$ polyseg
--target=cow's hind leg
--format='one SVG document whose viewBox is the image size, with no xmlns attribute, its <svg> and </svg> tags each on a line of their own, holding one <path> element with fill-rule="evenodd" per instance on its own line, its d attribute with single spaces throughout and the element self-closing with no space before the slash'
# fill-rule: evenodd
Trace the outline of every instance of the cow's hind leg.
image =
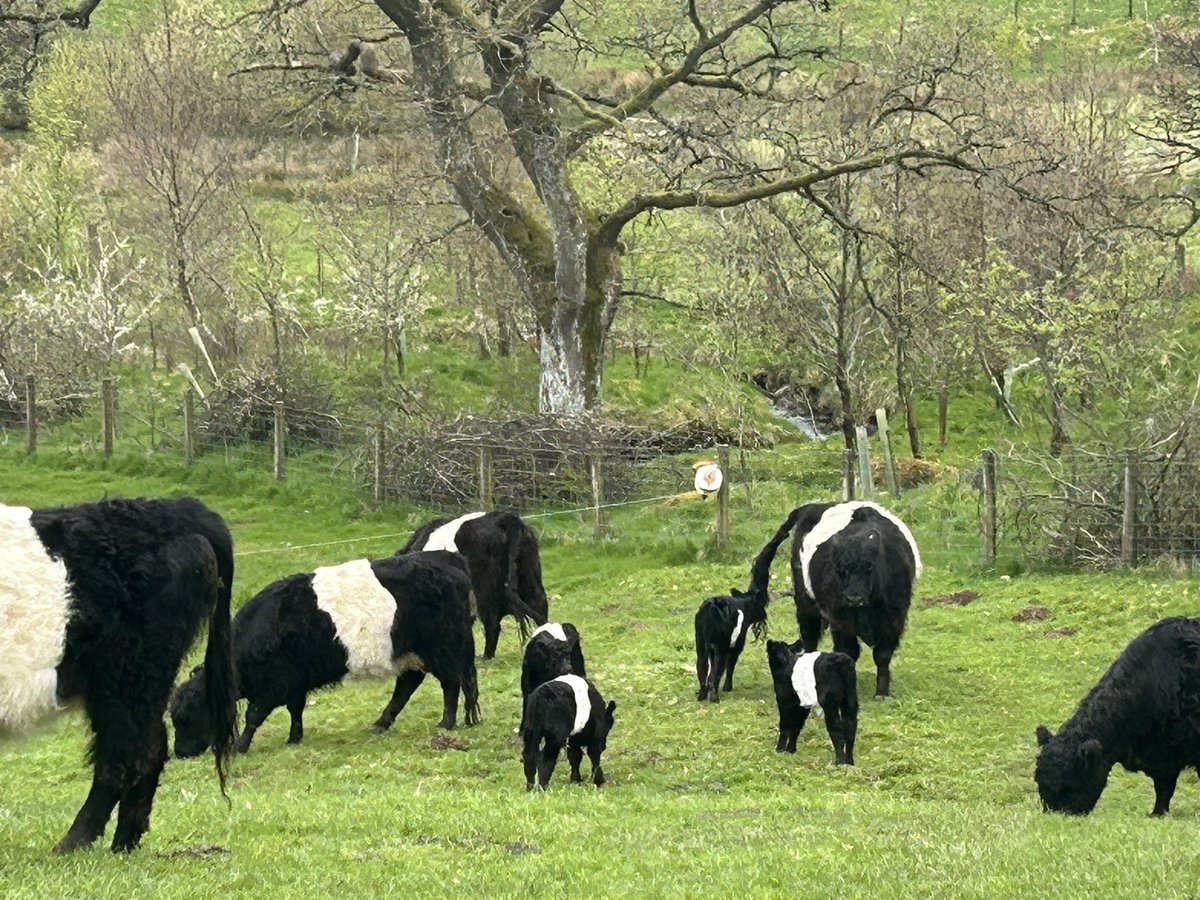
<svg viewBox="0 0 1200 900">
<path fill-rule="evenodd" d="M 306 693 L 301 693 L 288 700 L 287 707 L 290 717 L 290 727 L 287 742 L 293 744 L 301 742 L 304 734 L 303 717 L 306 701 Z"/>
<path fill-rule="evenodd" d="M 583 750 L 581 745 L 574 741 L 568 741 L 567 748 L 567 758 L 571 768 L 570 779 L 570 784 L 577 784 L 582 783 L 582 778 L 580 768 L 583 756 Z"/>
<path fill-rule="evenodd" d="M 377 734 L 382 733 L 389 729 L 412 695 L 426 677 L 424 672 L 409 669 L 397 677 L 393 694 L 391 699 L 378 719 L 371 727 L 371 731 Z"/>
<path fill-rule="evenodd" d="M 738 655 L 732 648 L 727 655 L 727 667 L 726 669 L 724 691 L 729 692 L 733 690 L 733 677 L 734 669 L 738 661 Z"/>
<path fill-rule="evenodd" d="M 490 612 L 485 616 L 481 614 L 480 618 L 484 632 L 484 648 L 482 658 L 486 660 L 494 658 L 497 647 L 501 629 L 500 617 L 494 615 Z"/>
<path fill-rule="evenodd" d="M 245 727 L 236 742 L 234 748 L 236 753 L 246 753 L 258 728 L 263 724 L 275 707 L 274 704 L 252 702 L 248 706 L 246 712 Z"/>
<path fill-rule="evenodd" d="M 102 767 L 98 765 L 94 774 L 91 788 L 85 801 L 68 831 L 54 848 L 54 853 L 61 854 L 92 844 L 103 832 L 113 809 L 121 797 L 121 784 L 119 778 L 115 778 Z"/>
<path fill-rule="evenodd" d="M 540 736 L 535 736 L 531 731 L 526 730 L 523 735 L 524 740 L 523 753 L 523 762 L 527 791 L 532 791 L 536 785 L 535 781 L 538 763 Z"/>
<path fill-rule="evenodd" d="M 457 721 L 457 711 L 461 687 L 459 679 L 447 677 L 439 680 L 442 688 L 443 696 L 443 715 L 438 727 L 445 729 L 453 729 Z"/>
<path fill-rule="evenodd" d="M 538 763 L 538 779 L 540 787 L 545 790 L 548 785 L 554 769 L 557 763 L 559 753 L 562 747 L 560 742 L 547 735 Z"/>
<path fill-rule="evenodd" d="M 709 673 L 709 700 L 713 703 L 719 703 L 720 687 L 727 663 L 729 653 L 718 649 L 714 655 L 712 666 Z"/>
<path fill-rule="evenodd" d="M 168 744 L 165 726 L 161 719 L 156 722 L 151 739 L 145 770 L 120 800 L 116 827 L 111 849 L 115 852 L 130 852 L 138 847 L 141 838 L 148 829 L 153 801 L 168 754 Z"/>
<path fill-rule="evenodd" d="M 699 685 L 697 696 L 698 701 L 703 701 L 708 698 L 709 688 L 709 683 L 708 679 L 710 666 L 709 655 L 706 648 L 698 644 L 697 649 L 697 673 Z"/>
<path fill-rule="evenodd" d="M 1152 776 L 1154 784 L 1156 797 L 1151 816 L 1161 816 L 1169 812 L 1169 805 L 1177 783 L 1178 771 L 1169 774 Z"/>
<path fill-rule="evenodd" d="M 853 724 L 847 721 L 839 705 L 834 704 L 824 708 L 826 728 L 835 752 L 835 764 L 853 765 L 853 745 L 854 739 Z"/>
</svg>

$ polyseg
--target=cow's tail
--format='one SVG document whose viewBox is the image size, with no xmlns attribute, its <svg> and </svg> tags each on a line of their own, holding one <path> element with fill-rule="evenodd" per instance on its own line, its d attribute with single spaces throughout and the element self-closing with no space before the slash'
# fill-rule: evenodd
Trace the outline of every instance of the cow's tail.
<svg viewBox="0 0 1200 900">
<path fill-rule="evenodd" d="M 755 558 L 751 570 L 750 593 L 761 593 L 766 598 L 770 574 L 770 570 L 779 546 L 793 530 L 805 507 L 797 507 L 791 511 L 787 518 L 772 537 Z"/>
<path fill-rule="evenodd" d="M 214 543 L 221 583 L 218 588 L 217 599 L 210 617 L 204 665 L 205 669 L 205 700 L 213 730 L 213 753 L 222 794 L 226 796 L 227 776 L 237 730 L 236 681 L 232 653 L 231 620 L 231 602 L 234 566 L 231 537 L 227 533 Z"/>
<path fill-rule="evenodd" d="M 463 655 L 463 662 L 461 674 L 461 683 L 463 695 L 464 713 L 464 721 L 467 726 L 474 726 L 480 723 L 481 719 L 477 673 L 475 661 L 475 649 L 474 638 L 472 630 L 468 629 Z"/>
<path fill-rule="evenodd" d="M 541 584 L 540 561 L 536 549 L 536 537 L 534 537 L 534 549 L 531 559 L 522 559 L 522 551 L 529 528 L 516 514 L 508 514 L 503 517 L 503 526 L 508 553 L 507 566 L 505 577 L 505 593 L 509 610 L 516 619 L 522 641 L 530 637 L 530 620 L 536 627 L 547 623 L 548 616 L 532 607 L 521 595 L 520 586 L 523 580 L 531 582 L 536 579 L 539 591 Z M 522 576 L 522 562 L 531 570 Z M 541 599 L 544 606 L 544 590 Z"/>
</svg>

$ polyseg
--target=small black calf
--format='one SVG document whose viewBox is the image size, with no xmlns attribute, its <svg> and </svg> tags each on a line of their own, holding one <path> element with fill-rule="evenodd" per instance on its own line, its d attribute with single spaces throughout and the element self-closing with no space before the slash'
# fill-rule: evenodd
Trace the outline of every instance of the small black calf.
<svg viewBox="0 0 1200 900">
<path fill-rule="evenodd" d="M 615 700 L 605 706 L 603 698 L 591 683 L 578 675 L 563 675 L 546 682 L 534 689 L 527 702 L 523 739 L 524 743 L 523 761 L 528 791 L 534 789 L 536 773 L 538 788 L 546 790 L 561 749 L 565 744 L 571 769 L 571 783 L 581 783 L 580 765 L 585 747 L 591 763 L 593 783 L 599 788 L 605 780 L 601 767 L 601 756 L 606 747 L 607 737 L 614 724 Z"/>
<path fill-rule="evenodd" d="M 442 683 L 444 706 L 440 728 L 455 727 L 459 694 L 463 693 L 467 725 L 478 723 L 478 694 L 469 608 L 470 584 L 463 560 L 456 554 L 440 551 L 370 561 L 361 560 L 284 578 L 265 587 L 239 610 L 233 621 L 233 643 L 239 694 L 248 700 L 245 729 L 236 743 L 236 751 L 246 753 L 257 729 L 274 709 L 285 705 L 292 717 L 288 743 L 297 743 L 303 738 L 303 712 L 308 692 L 353 677 L 396 677 L 393 697 L 371 729 L 377 733 L 387 730 L 429 672 Z M 198 698 L 206 676 L 201 666 L 178 690 L 169 710 L 176 730 L 175 751 L 180 758 L 196 755 L 208 747 L 210 730 Z"/>
<path fill-rule="evenodd" d="M 854 659 L 842 652 L 817 652 L 797 654 L 783 641 L 767 641 L 767 655 L 774 685 L 779 715 L 779 735 L 776 752 L 796 753 L 797 738 L 811 710 L 815 707 L 825 716 L 826 727 L 834 747 L 836 764 L 854 765 L 853 752 L 857 727 L 858 701 Z"/>
<path fill-rule="evenodd" d="M 569 623 L 547 623 L 534 631 L 525 649 L 522 665 L 521 684 L 523 704 L 534 689 L 543 683 L 561 675 L 572 674 L 586 678 L 585 663 L 581 648 L 579 634 L 575 626 Z"/>
<path fill-rule="evenodd" d="M 770 568 L 779 546 L 793 528 L 796 518 L 795 512 L 777 531 L 759 553 L 752 565 L 750 583 L 747 593 L 732 587 L 729 596 L 709 597 L 702 602 L 694 620 L 699 688 L 697 699 L 719 702 L 720 683 L 724 672 L 724 691 L 731 691 L 733 687 L 733 673 L 745 645 L 747 631 L 753 629 L 760 640 L 765 634 L 769 599 L 768 586 Z"/>
</svg>

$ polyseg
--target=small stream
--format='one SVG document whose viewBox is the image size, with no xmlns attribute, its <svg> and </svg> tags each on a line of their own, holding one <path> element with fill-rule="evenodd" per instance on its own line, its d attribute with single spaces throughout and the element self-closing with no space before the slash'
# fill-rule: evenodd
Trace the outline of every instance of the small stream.
<svg viewBox="0 0 1200 900">
<path fill-rule="evenodd" d="M 779 399 L 770 402 L 769 411 L 772 416 L 790 423 L 810 439 L 823 442 L 830 436 L 826 433 L 822 433 L 813 418 L 803 414 L 793 403 Z"/>
</svg>

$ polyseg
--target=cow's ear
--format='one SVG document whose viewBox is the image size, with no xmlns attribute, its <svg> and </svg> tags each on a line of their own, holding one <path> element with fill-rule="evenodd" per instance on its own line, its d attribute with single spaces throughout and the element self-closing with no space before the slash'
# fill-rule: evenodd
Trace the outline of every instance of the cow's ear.
<svg viewBox="0 0 1200 900">
<path fill-rule="evenodd" d="M 1044 746 L 1052 739 L 1053 735 L 1045 725 L 1038 725 L 1036 731 L 1037 742 L 1039 746 Z"/>
<path fill-rule="evenodd" d="M 613 718 L 613 714 L 616 708 L 616 701 L 611 701 L 607 704 L 606 711 L 610 722 Z"/>
<path fill-rule="evenodd" d="M 736 598 L 743 598 L 748 595 L 735 587 L 731 587 L 729 591 L 729 596 Z"/>
<path fill-rule="evenodd" d="M 1099 759 L 1102 753 L 1102 745 L 1100 741 L 1096 739 L 1089 739 L 1081 744 L 1078 751 L 1080 757 L 1090 762 Z"/>
</svg>

